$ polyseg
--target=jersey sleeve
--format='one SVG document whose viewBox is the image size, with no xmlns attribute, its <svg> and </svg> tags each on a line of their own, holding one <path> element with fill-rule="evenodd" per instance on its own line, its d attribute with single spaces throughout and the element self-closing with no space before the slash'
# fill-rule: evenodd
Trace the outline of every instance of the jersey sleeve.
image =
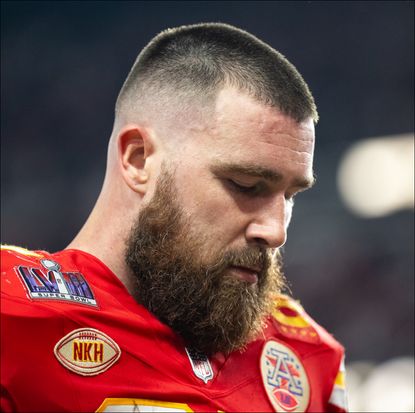
<svg viewBox="0 0 415 413">
<path fill-rule="evenodd" d="M 306 363 L 313 395 L 310 407 L 317 411 L 344 412 L 348 411 L 345 381 L 345 367 L 344 363 L 345 351 L 344 347 L 328 332 L 311 317 L 306 312 L 299 302 L 286 295 L 279 295 L 276 300 L 276 304 L 272 313 L 273 319 L 273 326 L 276 330 L 277 336 L 281 337 L 284 341 L 298 351 L 301 357 Z M 314 404 L 318 398 L 318 404 Z"/>
<path fill-rule="evenodd" d="M 1 251 L 1 318 L 0 322 L 1 358 L 1 412 L 12 412 L 26 410 L 22 407 L 22 402 L 36 411 L 43 411 L 40 404 L 45 395 L 41 395 L 38 400 L 28 396 L 27 384 L 33 380 L 33 386 L 46 382 L 49 389 L 53 386 L 53 378 L 42 373 L 53 363 L 53 353 L 49 351 L 44 351 L 45 345 L 53 333 L 61 328 L 61 318 L 56 316 L 56 312 L 45 306 L 36 305 L 32 298 L 18 269 L 27 266 L 39 266 L 39 260 L 44 259 L 46 255 L 16 247 L 2 246 Z"/>
<path fill-rule="evenodd" d="M 344 354 L 339 367 L 339 369 L 333 384 L 333 389 L 330 398 L 328 402 L 328 406 L 327 411 L 334 412 L 348 412 L 348 404 L 346 388 L 345 377 L 345 366 L 344 359 L 345 361 Z"/>
</svg>

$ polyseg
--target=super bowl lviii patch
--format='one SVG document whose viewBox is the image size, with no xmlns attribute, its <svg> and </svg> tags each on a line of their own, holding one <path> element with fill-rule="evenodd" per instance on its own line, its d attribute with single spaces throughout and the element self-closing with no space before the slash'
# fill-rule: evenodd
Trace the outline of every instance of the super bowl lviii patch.
<svg viewBox="0 0 415 413">
<path fill-rule="evenodd" d="M 276 412 L 305 412 L 308 406 L 310 399 L 310 390 L 308 378 L 305 370 L 297 354 L 287 346 L 275 340 L 270 340 L 265 343 L 261 356 L 260 366 L 263 383 L 268 397 Z"/>
<path fill-rule="evenodd" d="M 97 307 L 97 303 L 89 285 L 82 274 L 78 272 L 62 272 L 58 263 L 48 259 L 43 259 L 39 261 L 44 268 L 35 267 L 19 266 L 14 269 L 25 286 L 29 296 L 32 299 L 55 300 L 83 304 Z"/>
<path fill-rule="evenodd" d="M 85 376 L 92 376 L 102 373 L 110 368 L 119 358 L 121 354 L 121 350 L 115 341 L 103 332 L 92 328 L 80 328 L 73 331 L 62 338 L 55 346 L 54 353 L 59 362 L 66 368 L 75 373 Z"/>
</svg>

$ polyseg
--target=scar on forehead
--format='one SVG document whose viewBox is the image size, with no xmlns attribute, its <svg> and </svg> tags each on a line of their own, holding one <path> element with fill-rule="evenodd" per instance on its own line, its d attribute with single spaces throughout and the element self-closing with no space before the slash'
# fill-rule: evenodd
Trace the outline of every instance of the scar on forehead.
<svg viewBox="0 0 415 413">
<path fill-rule="evenodd" d="M 274 182 L 280 182 L 284 178 L 283 174 L 276 170 L 268 168 L 263 167 L 258 165 L 248 164 L 244 164 L 221 162 L 217 162 L 212 165 L 211 170 L 214 174 L 228 174 L 230 173 L 250 176 L 262 178 L 269 181 Z M 313 178 L 303 177 L 294 178 L 293 185 L 304 189 L 311 188 L 315 184 L 316 180 L 315 176 L 311 177 Z"/>
</svg>

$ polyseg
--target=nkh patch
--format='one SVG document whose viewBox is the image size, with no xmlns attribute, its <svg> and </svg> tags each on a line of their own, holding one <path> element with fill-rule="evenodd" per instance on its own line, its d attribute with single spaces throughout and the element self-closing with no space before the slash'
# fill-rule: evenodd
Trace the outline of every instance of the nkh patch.
<svg viewBox="0 0 415 413">
<path fill-rule="evenodd" d="M 47 259 L 39 260 L 43 268 L 22 266 L 15 267 L 15 271 L 23 282 L 31 299 L 55 300 L 83 304 L 97 307 L 97 303 L 92 290 L 82 274 L 78 272 L 62 272 L 60 264 L 52 260 Z"/>
<path fill-rule="evenodd" d="M 310 390 L 308 378 L 305 370 L 297 354 L 287 346 L 274 340 L 270 340 L 265 343 L 260 360 L 260 366 L 263 383 L 268 397 L 276 412 L 305 412 L 308 406 L 310 399 Z"/>
<path fill-rule="evenodd" d="M 194 374 L 206 384 L 208 381 L 213 379 L 213 371 L 211 365 L 207 356 L 201 353 L 195 351 L 191 349 L 185 348 L 187 354 L 193 370 Z"/>
<path fill-rule="evenodd" d="M 59 362 L 65 367 L 71 371 L 80 375 L 87 376 L 92 376 L 102 373 L 111 367 L 119 358 L 121 354 L 121 350 L 115 341 L 103 332 L 92 328 L 81 328 L 73 331 L 62 338 L 54 347 L 54 353 Z"/>
</svg>

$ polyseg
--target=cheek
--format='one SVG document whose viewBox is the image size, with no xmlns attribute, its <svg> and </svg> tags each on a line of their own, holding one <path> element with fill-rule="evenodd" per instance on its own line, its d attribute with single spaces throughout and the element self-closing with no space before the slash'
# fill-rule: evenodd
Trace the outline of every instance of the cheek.
<svg viewBox="0 0 415 413">
<path fill-rule="evenodd" d="M 238 231 L 238 224 L 241 212 L 236 205 L 234 200 L 225 190 L 222 184 L 217 180 L 211 177 L 207 177 L 196 172 L 188 175 L 187 184 L 180 187 L 180 202 L 193 227 L 208 237 L 212 235 L 216 238 L 222 237 L 232 237 L 234 233 Z"/>
<path fill-rule="evenodd" d="M 235 220 L 237 211 L 234 210 L 232 201 L 227 194 L 225 194 L 220 189 L 204 186 L 201 188 L 196 186 L 193 191 L 185 195 L 188 207 L 188 211 L 194 221 L 207 225 L 215 226 L 216 231 L 223 227 L 226 227 Z"/>
</svg>

